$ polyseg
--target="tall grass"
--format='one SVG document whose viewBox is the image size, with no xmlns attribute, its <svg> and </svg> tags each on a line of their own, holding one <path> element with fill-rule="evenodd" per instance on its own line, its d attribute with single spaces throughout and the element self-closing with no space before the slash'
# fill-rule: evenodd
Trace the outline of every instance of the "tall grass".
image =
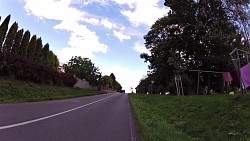
<svg viewBox="0 0 250 141">
<path fill-rule="evenodd" d="M 250 96 L 248 95 L 242 97 L 226 95 L 217 95 L 195 96 L 189 96 L 181 97 L 171 96 L 149 95 L 130 94 L 130 98 L 135 112 L 143 141 L 161 141 L 178 140 L 182 141 L 197 140 L 220 141 L 241 141 L 250 140 Z"/>
<path fill-rule="evenodd" d="M 63 87 L 57 87 L 46 85 L 40 85 L 33 83 L 15 80 L 6 79 L 0 78 L 0 103 L 15 103 L 26 102 L 43 101 L 50 100 L 63 99 L 77 97 L 93 95 L 99 94 L 102 92 L 91 90 L 82 89 Z"/>
</svg>

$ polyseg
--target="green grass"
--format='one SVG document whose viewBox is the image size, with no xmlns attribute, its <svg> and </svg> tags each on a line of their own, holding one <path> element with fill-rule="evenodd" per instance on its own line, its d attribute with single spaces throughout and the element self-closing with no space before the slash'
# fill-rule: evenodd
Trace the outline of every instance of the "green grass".
<svg viewBox="0 0 250 141">
<path fill-rule="evenodd" d="M 241 97 L 228 95 L 218 95 L 196 96 L 183 96 L 185 97 L 169 96 L 151 95 L 129 94 L 137 120 L 138 127 L 143 141 L 191 141 L 195 140 L 220 141 L 243 141 L 250 140 L 250 95 L 246 95 Z"/>
<path fill-rule="evenodd" d="M 13 103 L 30 102 L 41 101 L 54 100 L 70 98 L 94 95 L 102 93 L 99 91 L 90 90 L 84 89 L 74 88 L 60 87 L 56 87 L 45 85 L 40 85 L 32 83 L 22 81 L 12 80 L 0 78 L 0 103 Z"/>
</svg>

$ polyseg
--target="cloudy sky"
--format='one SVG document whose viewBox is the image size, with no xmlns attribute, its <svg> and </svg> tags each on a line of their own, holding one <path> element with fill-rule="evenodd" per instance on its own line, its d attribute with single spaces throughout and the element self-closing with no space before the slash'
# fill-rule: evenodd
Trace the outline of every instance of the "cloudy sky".
<svg viewBox="0 0 250 141">
<path fill-rule="evenodd" d="M 167 14 L 168 10 L 164 5 L 164 0 L 0 0 L 0 16 L 2 17 L 2 21 L 7 15 L 11 14 L 11 21 L 10 25 L 15 21 L 17 21 L 19 25 L 19 29 L 23 28 L 30 31 L 32 35 L 36 34 L 37 36 L 42 38 L 44 44 L 46 43 L 50 43 L 50 48 L 58 57 L 60 62 L 65 63 L 73 56 L 80 56 L 90 58 L 95 65 L 95 66 L 99 68 L 103 75 L 110 75 L 110 73 L 114 73 L 118 82 L 120 82 L 123 87 L 126 91 L 136 87 L 143 76 L 147 74 L 147 65 L 140 57 L 141 52 L 148 52 L 144 46 L 144 41 L 143 36 L 147 34 L 152 24 L 159 18 Z"/>
</svg>

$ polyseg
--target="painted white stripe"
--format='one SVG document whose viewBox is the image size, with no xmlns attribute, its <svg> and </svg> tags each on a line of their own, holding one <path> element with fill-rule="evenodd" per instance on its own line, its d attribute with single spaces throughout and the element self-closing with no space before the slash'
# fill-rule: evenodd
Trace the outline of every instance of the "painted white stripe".
<svg viewBox="0 0 250 141">
<path fill-rule="evenodd" d="M 0 130 L 11 128 L 20 126 L 36 122 L 40 121 L 54 117 L 64 114 L 69 112 L 74 111 L 81 108 L 91 105 L 104 100 L 114 96 L 116 95 L 112 95 L 110 96 L 109 96 L 105 98 L 103 98 L 99 100 L 83 105 L 72 109 L 68 110 L 62 112 L 47 116 L 32 120 L 18 123 L 9 125 L 1 126 L 0 125 Z"/>
</svg>

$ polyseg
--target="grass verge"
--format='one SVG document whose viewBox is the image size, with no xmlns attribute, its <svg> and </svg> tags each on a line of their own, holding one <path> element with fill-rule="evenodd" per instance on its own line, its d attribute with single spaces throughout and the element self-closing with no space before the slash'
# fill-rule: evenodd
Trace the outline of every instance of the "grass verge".
<svg viewBox="0 0 250 141">
<path fill-rule="evenodd" d="M 99 91 L 84 89 L 71 88 L 63 87 L 56 87 L 45 85 L 40 85 L 32 83 L 22 81 L 5 79 L 0 78 L 0 103 L 13 103 L 30 102 L 41 101 L 54 100 L 70 98 L 94 95 L 102 93 Z"/>
<path fill-rule="evenodd" d="M 239 98 L 238 96 L 222 95 L 193 96 L 178 97 L 174 96 L 147 95 L 136 94 L 130 94 L 130 99 L 136 115 L 141 137 L 143 141 L 182 141 L 204 140 L 215 141 L 222 140 L 241 141 L 250 140 L 250 95 L 246 95 Z"/>
</svg>

